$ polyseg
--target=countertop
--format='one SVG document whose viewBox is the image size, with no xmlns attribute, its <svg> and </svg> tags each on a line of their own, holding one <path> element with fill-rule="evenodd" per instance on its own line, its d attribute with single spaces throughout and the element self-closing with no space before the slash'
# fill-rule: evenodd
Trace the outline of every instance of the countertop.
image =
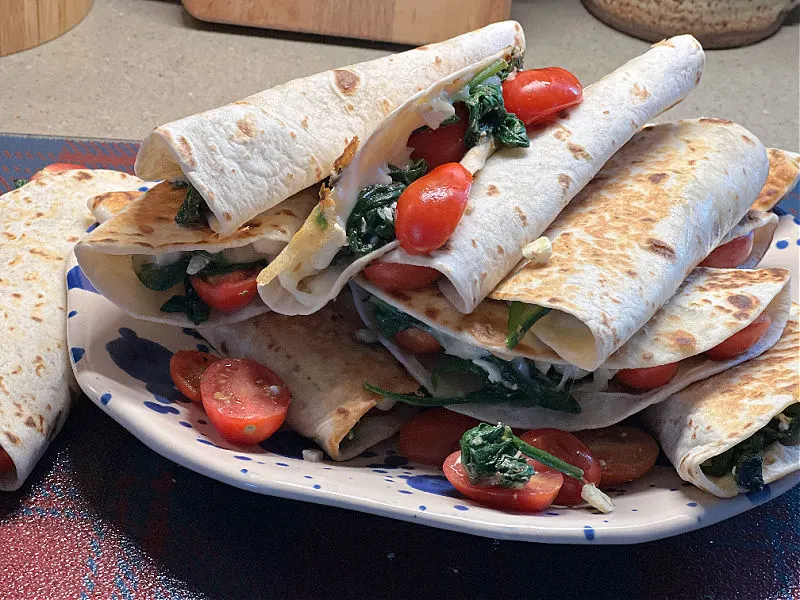
<svg viewBox="0 0 800 600">
<path fill-rule="evenodd" d="M 227 103 L 282 82 L 338 66 L 378 57 L 403 47 L 201 23 L 189 16 L 178 2 L 152 0 L 97 0 L 88 17 L 66 34 L 42 46 L 0 59 L 0 79 L 3 83 L 3 98 L 0 104 L 0 130 L 15 133 L 142 139 L 155 125 Z M 766 145 L 797 151 L 800 147 L 800 28 L 796 9 L 786 25 L 769 39 L 749 47 L 708 52 L 706 71 L 697 91 L 661 119 L 709 116 L 731 119 L 751 129 Z M 649 44 L 617 32 L 591 17 L 578 0 L 514 0 L 511 16 L 522 24 L 529 40 L 526 67 L 556 65 L 571 69 L 585 85 L 595 81 L 629 59 L 645 51 Z"/>
</svg>

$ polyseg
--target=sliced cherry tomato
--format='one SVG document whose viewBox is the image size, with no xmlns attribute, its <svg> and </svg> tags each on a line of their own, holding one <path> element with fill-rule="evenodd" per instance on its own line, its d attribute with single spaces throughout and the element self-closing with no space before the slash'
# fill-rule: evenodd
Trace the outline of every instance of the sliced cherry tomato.
<svg viewBox="0 0 800 600">
<path fill-rule="evenodd" d="M 239 444 L 256 444 L 266 439 L 280 427 L 284 420 L 290 403 L 289 390 L 281 379 L 269 369 L 255 361 L 247 359 L 220 359 L 209 366 L 201 377 L 201 393 L 203 406 L 212 424 L 226 440 Z"/>
<path fill-rule="evenodd" d="M 543 68 L 519 71 L 503 83 L 503 97 L 506 110 L 516 115 L 527 125 L 548 120 L 562 110 L 575 106 L 582 102 L 582 86 L 576 77 L 567 70 L 556 67 Z"/>
<path fill-rule="evenodd" d="M 201 403 L 200 379 L 209 365 L 219 360 L 219 358 L 208 353 L 197 351 L 178 351 L 171 357 L 169 367 L 172 380 L 179 391 L 191 401 Z"/>
<path fill-rule="evenodd" d="M 464 432 L 478 425 L 481 421 L 443 408 L 435 408 L 421 413 L 402 427 L 399 436 L 399 448 L 400 454 L 413 461 L 432 466 L 440 467 L 448 456 L 453 452 L 459 449 L 459 441 Z"/>
<path fill-rule="evenodd" d="M 394 340 L 404 349 L 413 354 L 427 354 L 436 352 L 442 349 L 441 345 L 430 333 L 414 327 L 398 332 L 395 336 Z"/>
<path fill-rule="evenodd" d="M 32 181 L 37 179 L 46 174 L 53 174 L 68 170 L 82 169 L 86 169 L 86 167 L 82 165 L 67 163 L 54 163 L 44 167 L 39 171 L 32 175 L 30 179 Z"/>
<path fill-rule="evenodd" d="M 468 111 L 464 103 L 456 103 L 454 107 L 459 120 L 449 125 L 441 126 L 435 130 L 427 128 L 410 136 L 406 145 L 414 149 L 411 158 L 415 159 L 424 158 L 429 171 L 443 164 L 460 161 L 466 153 L 467 149 L 464 143 L 464 139 L 468 123 Z"/>
<path fill-rule="evenodd" d="M 14 463 L 6 451 L 2 448 L 0 448 L 0 474 L 8 473 L 12 471 L 15 467 Z"/>
<path fill-rule="evenodd" d="M 395 227 L 396 234 L 402 248 L 411 254 L 422 254 L 430 252 L 444 245 L 452 234 L 460 220 L 466 207 L 472 182 L 472 174 L 459 163 L 448 163 L 438 167 L 409 185 L 403 192 L 398 200 L 396 212 Z"/>
<path fill-rule="evenodd" d="M 729 242 L 718 247 L 714 250 L 698 266 L 718 268 L 735 268 L 742 264 L 752 252 L 754 237 L 754 231 L 745 235 L 734 239 Z"/>
<path fill-rule="evenodd" d="M 726 360 L 742 354 L 751 348 L 767 331 L 771 323 L 771 317 L 762 312 L 753 322 L 724 341 L 716 346 L 706 351 L 704 354 L 713 360 Z"/>
<path fill-rule="evenodd" d="M 229 273 L 214 275 L 204 278 L 197 276 L 190 276 L 192 286 L 202 300 L 210 307 L 226 312 L 231 312 L 241 309 L 252 301 L 257 296 L 257 277 L 259 272 L 258 268 L 234 271 Z"/>
<path fill-rule="evenodd" d="M 600 487 L 614 486 L 640 478 L 652 469 L 658 457 L 659 449 L 657 444 L 653 437 L 641 429 L 620 425 L 615 425 L 607 428 L 575 432 L 575 436 L 579 438 L 590 450 L 599 462 L 601 468 Z"/>
<path fill-rule="evenodd" d="M 473 485 L 470 481 L 468 475 L 461 462 L 461 452 L 457 451 L 446 458 L 443 467 L 445 476 L 452 485 L 465 496 L 478 503 L 492 508 L 530 513 L 540 512 L 552 504 L 565 480 L 562 473 L 554 471 L 538 471 L 523 488 L 517 489 L 494 486 Z"/>
<path fill-rule="evenodd" d="M 599 463 L 588 447 L 576 437 L 570 433 L 556 429 L 548 428 L 526 431 L 519 437 L 528 444 L 545 451 L 583 470 L 586 481 L 597 486 L 601 479 L 601 468 Z M 571 477 L 564 477 L 564 482 L 554 502 L 555 504 L 570 506 L 582 503 L 581 491 L 583 486 L 581 482 Z M 554 470 L 534 460 L 532 464 L 537 472 Z"/>
<path fill-rule="evenodd" d="M 648 391 L 662 386 L 666 384 L 674 377 L 678 370 L 679 363 L 675 362 L 648 368 L 628 369 L 623 369 L 617 372 L 614 378 L 616 381 L 627 387 L 637 391 Z"/>
<path fill-rule="evenodd" d="M 428 267 L 395 263 L 375 262 L 367 266 L 364 271 L 365 276 L 383 290 L 389 291 L 406 290 L 416 290 L 430 285 L 440 277 L 441 273 L 435 269 Z"/>
</svg>

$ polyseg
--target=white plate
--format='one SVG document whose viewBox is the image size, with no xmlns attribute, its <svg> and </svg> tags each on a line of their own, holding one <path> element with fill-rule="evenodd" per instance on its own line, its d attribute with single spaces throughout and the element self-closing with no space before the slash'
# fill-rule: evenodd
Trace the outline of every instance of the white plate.
<svg viewBox="0 0 800 600">
<path fill-rule="evenodd" d="M 539 515 L 510 514 L 483 508 L 458 495 L 437 470 L 404 461 L 396 452 L 396 443 L 393 439 L 346 463 L 304 461 L 300 457 L 302 448 L 314 445 L 288 432 L 280 432 L 260 447 L 235 447 L 222 440 L 204 418 L 202 410 L 184 401 L 172 385 L 168 371 L 169 356 L 179 349 L 206 349 L 206 342 L 194 331 L 134 320 L 94 291 L 73 261 L 68 274 L 68 339 L 79 385 L 98 406 L 150 448 L 176 463 L 225 483 L 260 493 L 336 506 L 488 537 L 554 543 L 619 544 L 645 542 L 701 528 L 741 513 L 784 492 L 800 481 L 798 472 L 758 492 L 723 501 L 681 481 L 672 468 L 658 467 L 644 478 L 613 493 L 617 510 L 606 516 L 589 509 L 551 509 Z M 800 226 L 789 217 L 784 217 L 765 264 L 788 266 L 797 272 Z M 797 301 L 796 278 L 792 296 Z"/>
</svg>

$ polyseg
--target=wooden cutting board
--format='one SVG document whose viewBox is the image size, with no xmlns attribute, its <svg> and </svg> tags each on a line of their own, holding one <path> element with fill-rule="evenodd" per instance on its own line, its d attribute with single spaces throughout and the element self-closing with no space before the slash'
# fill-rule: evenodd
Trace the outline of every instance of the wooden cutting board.
<svg viewBox="0 0 800 600">
<path fill-rule="evenodd" d="M 92 0 L 0 0 L 0 57 L 36 46 L 52 39 L 69 30 L 84 18 L 92 6 Z"/>
<path fill-rule="evenodd" d="M 492 23 L 509 19 L 512 0 L 182 0 L 186 10 L 199 20 L 292 31 L 415 45 L 438 42 Z"/>
</svg>

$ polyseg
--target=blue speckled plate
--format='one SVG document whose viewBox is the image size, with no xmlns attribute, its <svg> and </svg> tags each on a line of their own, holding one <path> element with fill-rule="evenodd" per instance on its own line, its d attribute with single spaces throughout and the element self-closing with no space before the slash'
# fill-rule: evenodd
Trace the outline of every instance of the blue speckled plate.
<svg viewBox="0 0 800 600">
<path fill-rule="evenodd" d="M 68 337 L 76 375 L 83 390 L 102 409 L 150 448 L 183 466 L 223 482 L 259 493 L 343 507 L 413 522 L 495 538 L 558 543 L 619 544 L 645 542 L 697 529 L 737 515 L 786 491 L 800 481 L 799 472 L 759 492 L 726 500 L 715 498 L 680 480 L 672 468 L 658 467 L 646 477 L 613 493 L 617 511 L 607 516 L 588 509 L 552 509 L 538 515 L 511 514 L 483 508 L 460 496 L 437 470 L 411 463 L 396 453 L 396 441 L 390 440 L 346 463 L 303 461 L 301 451 L 315 445 L 287 431 L 280 431 L 259 447 L 235 447 L 221 439 L 207 422 L 201 409 L 184 400 L 171 383 L 167 366 L 173 352 L 183 349 L 208 349 L 207 343 L 194 331 L 134 320 L 98 294 L 73 262 L 68 272 Z M 784 216 L 764 265 L 797 267 L 800 250 L 800 219 Z M 797 278 L 793 282 L 793 298 L 798 301 Z"/>
</svg>

